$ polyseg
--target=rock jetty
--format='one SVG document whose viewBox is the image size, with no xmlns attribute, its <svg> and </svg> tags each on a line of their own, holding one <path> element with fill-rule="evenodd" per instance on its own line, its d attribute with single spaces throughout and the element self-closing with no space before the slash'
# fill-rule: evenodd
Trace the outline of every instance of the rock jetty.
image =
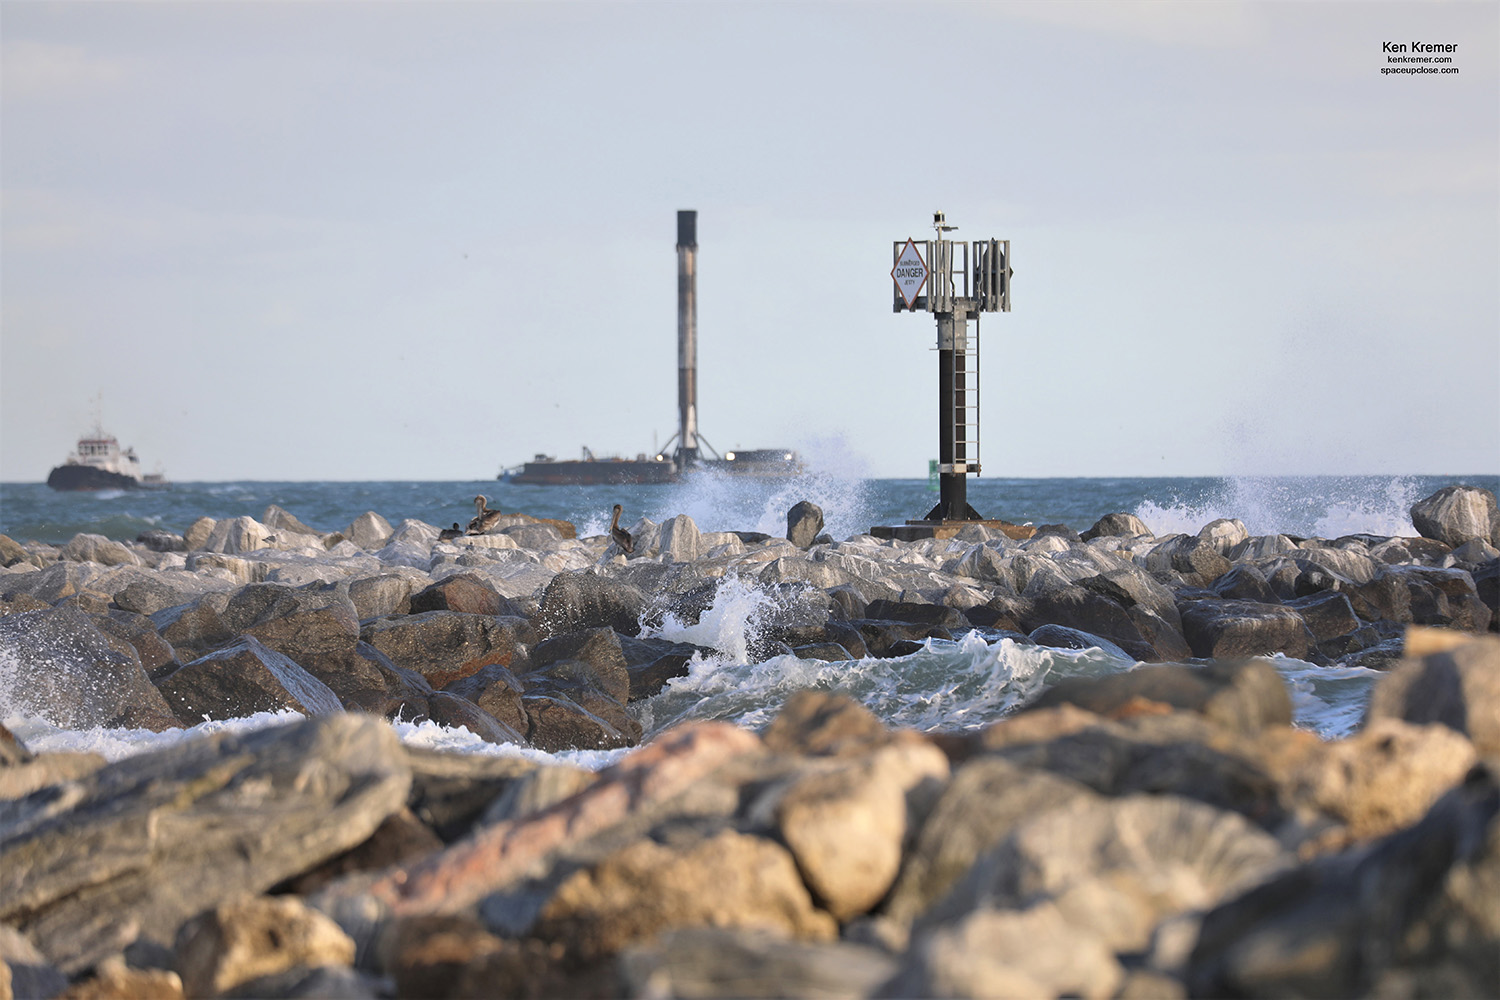
<svg viewBox="0 0 1500 1000">
<path fill-rule="evenodd" d="M 288 708 L 306 718 L 290 725 L 203 737 L 110 763 L 90 753 L 35 753 L 0 729 L 0 997 L 991 996 L 1491 995 L 1500 979 L 1500 516 L 1488 492 L 1452 486 L 1412 508 L 1419 538 L 1250 536 L 1236 520 L 1159 538 L 1131 515 L 1110 515 L 1082 535 L 1054 527 L 1020 540 L 974 525 L 945 540 L 828 539 L 814 505 L 798 504 L 784 540 L 747 532 L 700 532 L 688 517 L 632 525 L 634 553 L 519 514 L 492 534 L 440 540 L 437 527 L 365 513 L 341 533 L 319 534 L 282 509 L 120 543 L 82 534 L 61 548 L 0 537 L 0 656 L 16 711 L 66 726 L 164 729 Z M 840 692 L 799 691 L 761 732 L 703 721 L 645 736 L 630 704 L 655 695 L 706 649 L 651 637 L 653 622 L 697 620 L 731 578 L 775 598 L 743 656 L 894 657 L 969 631 L 1040 645 L 1113 644 L 1146 665 L 1111 677 L 1070 679 L 985 729 L 926 733 L 892 729 Z M 1265 656 L 1279 653 L 1327 666 L 1381 669 L 1360 730 L 1334 742 L 1291 727 L 1291 697 Z M 489 742 L 547 749 L 630 749 L 598 772 L 524 756 L 445 753 L 402 746 L 389 718 L 463 726 Z"/>
</svg>

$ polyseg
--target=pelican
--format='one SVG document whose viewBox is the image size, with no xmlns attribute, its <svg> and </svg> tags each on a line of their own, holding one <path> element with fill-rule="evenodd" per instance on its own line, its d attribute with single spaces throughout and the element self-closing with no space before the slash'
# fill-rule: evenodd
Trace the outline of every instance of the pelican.
<svg viewBox="0 0 1500 1000">
<path fill-rule="evenodd" d="M 621 504 L 615 504 L 613 508 L 613 517 L 610 527 L 610 535 L 616 545 L 627 555 L 633 553 L 633 539 L 630 533 L 618 525 L 623 509 Z"/>
<path fill-rule="evenodd" d="M 463 535 L 464 533 L 459 527 L 457 522 L 453 522 L 451 529 L 441 529 L 439 536 L 439 541 L 446 541 Z"/>
<path fill-rule="evenodd" d="M 487 533 L 503 515 L 501 511 L 489 509 L 487 505 L 487 497 L 479 495 L 474 498 L 476 510 L 476 515 L 469 523 L 466 530 L 467 535 L 478 535 Z"/>
</svg>

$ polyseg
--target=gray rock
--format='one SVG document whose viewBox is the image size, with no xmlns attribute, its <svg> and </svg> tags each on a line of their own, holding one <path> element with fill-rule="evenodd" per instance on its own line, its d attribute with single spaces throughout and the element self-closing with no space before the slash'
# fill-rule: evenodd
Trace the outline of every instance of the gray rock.
<svg viewBox="0 0 1500 1000">
<path fill-rule="evenodd" d="M 368 511 L 355 519 L 342 533 L 346 538 L 367 551 L 381 550 L 394 533 L 394 529 L 384 517 L 372 511 Z"/>
<path fill-rule="evenodd" d="M 655 940 L 622 953 L 618 962 L 626 997 L 670 996 L 708 998 L 734 998 L 795 996 L 850 1000 L 868 996 L 895 971 L 895 961 L 878 949 L 844 942 L 817 944 L 786 939 L 784 935 L 758 930 L 734 930 L 705 927 L 668 931 Z"/>
<path fill-rule="evenodd" d="M 1292 719 L 1291 703 L 1285 686 L 1276 670 L 1265 660 L 1225 661 L 1201 665 L 1163 664 L 1142 667 L 1129 672 L 1096 677 L 1073 677 L 1062 679 L 1027 707 L 1034 710 L 1066 704 L 1078 706 L 1101 716 L 1111 716 L 1138 699 L 1168 705 L 1174 709 L 1195 712 L 1223 727 L 1249 737 L 1269 727 L 1290 726 Z"/>
<path fill-rule="evenodd" d="M 1290 657 L 1304 659 L 1313 644 L 1313 636 L 1297 612 L 1283 606 L 1241 600 L 1219 601 L 1197 600 L 1185 602 L 1180 608 L 1184 636 L 1194 655 L 1207 658 L 1234 658 L 1281 653 Z"/>
<path fill-rule="evenodd" d="M 113 595 L 113 603 L 121 609 L 145 615 L 152 615 L 159 611 L 187 603 L 192 595 L 159 579 L 136 579 Z"/>
<path fill-rule="evenodd" d="M 420 673 L 434 688 L 441 689 L 492 664 L 523 672 L 529 662 L 521 633 L 528 627 L 520 620 L 449 611 L 431 611 L 376 620 L 363 625 L 360 638 L 387 655 L 396 665 Z"/>
<path fill-rule="evenodd" d="M 442 690 L 473 702 L 491 716 L 517 732 L 524 734 L 528 726 L 526 714 L 522 701 L 525 686 L 507 667 L 491 662 L 476 672 L 449 683 Z"/>
<path fill-rule="evenodd" d="M 237 642 L 186 664 L 156 681 L 158 689 L 184 725 L 195 725 L 206 719 L 230 719 L 246 717 L 261 712 L 294 711 L 311 716 L 342 711 L 343 706 L 333 691 L 286 656 L 268 648 L 250 635 Z"/>
<path fill-rule="evenodd" d="M 1104 515 L 1090 528 L 1079 536 L 1086 542 L 1099 537 L 1118 537 L 1151 536 L 1152 532 L 1139 517 L 1133 514 L 1121 512 Z"/>
<path fill-rule="evenodd" d="M 977 859 L 997 845 L 1020 824 L 1081 797 L 1091 797 L 1094 793 L 1081 784 L 1047 772 L 1025 769 L 998 757 L 982 756 L 969 761 L 955 771 L 922 826 L 883 908 L 885 918 L 907 927 L 947 893 L 971 868 Z"/>
<path fill-rule="evenodd" d="M 702 542 L 700 532 L 692 518 L 684 514 L 679 514 L 663 522 L 661 526 L 660 543 L 660 552 L 672 562 L 691 562 L 702 556 Z"/>
<path fill-rule="evenodd" d="M 797 502 L 787 513 L 787 539 L 800 549 L 809 549 L 824 526 L 824 517 L 822 509 L 816 504 L 806 500 Z"/>
<path fill-rule="evenodd" d="M 137 654 L 126 644 L 122 652 L 84 613 L 65 607 L 0 616 L 0 655 L 9 662 L 12 710 L 40 717 L 64 729 L 89 729 L 97 726 L 151 729 L 157 731 L 179 727 L 176 717 L 149 680 Z"/>
<path fill-rule="evenodd" d="M 353 579 L 349 585 L 349 595 L 359 621 L 389 615 L 402 615 L 410 613 L 413 583 L 410 578 L 399 573 L 383 573 L 378 575 Z"/>
<path fill-rule="evenodd" d="M 321 546 L 322 532 L 307 525 L 278 505 L 272 504 L 266 508 L 260 520 L 263 525 L 277 533 L 313 536 Z"/>
<path fill-rule="evenodd" d="M 198 550 L 202 548 L 212 534 L 216 523 L 214 519 L 206 517 L 200 517 L 192 523 L 184 533 L 184 544 L 189 551 Z"/>
<path fill-rule="evenodd" d="M 635 585 L 585 571 L 558 573 L 546 587 L 536 622 L 540 634 L 543 638 L 596 627 L 609 627 L 623 635 L 639 635 L 641 630 L 640 619 L 647 606 L 647 596 Z"/>
<path fill-rule="evenodd" d="M 498 719 L 467 698 L 445 691 L 438 691 L 428 695 L 428 717 L 434 722 L 450 728 L 464 728 L 488 743 L 499 745 L 524 745 L 527 739 L 521 730 Z"/>
<path fill-rule="evenodd" d="M 1420 535 L 1443 542 L 1451 547 L 1458 547 L 1473 539 L 1482 539 L 1500 547 L 1500 513 L 1494 493 L 1486 489 L 1458 485 L 1443 488 L 1412 506 L 1409 511 L 1413 524 Z"/>
<path fill-rule="evenodd" d="M 1351 633 L 1361 627 L 1361 622 L 1346 595 L 1342 593 L 1330 592 L 1294 599 L 1286 604 L 1300 615 L 1315 639 L 1319 643 Z"/>
<path fill-rule="evenodd" d="M 380 720 L 341 714 L 249 733 L 226 732 L 125 759 L 70 784 L 0 805 L 0 919 L 25 932 L 48 959 L 70 975 L 90 967 L 107 956 L 143 942 L 168 949 L 185 919 L 244 893 L 259 893 L 363 841 L 405 801 L 412 777 L 394 732 Z"/>
<path fill-rule="evenodd" d="M 88 562 L 112 566 L 120 565 L 137 566 L 142 564 L 140 558 L 122 543 L 111 540 L 100 534 L 81 533 L 74 536 L 62 549 L 63 558 L 79 562 Z"/>
<path fill-rule="evenodd" d="M 1402 660 L 1375 684 L 1366 712 L 1366 723 L 1386 716 L 1418 724 L 1439 723 L 1468 736 L 1481 753 L 1500 754 L 1500 638 L 1484 635 L 1449 648 Z"/>
<path fill-rule="evenodd" d="M 1500 901 L 1493 888 L 1500 883 L 1500 787 L 1492 767 L 1480 766 L 1434 806 L 1418 825 L 1377 840 L 1369 849 L 1316 860 L 1281 875 L 1207 912 L 1187 968 L 1186 981 L 1193 996 L 1485 996 L 1493 993 L 1500 971 Z"/>
</svg>

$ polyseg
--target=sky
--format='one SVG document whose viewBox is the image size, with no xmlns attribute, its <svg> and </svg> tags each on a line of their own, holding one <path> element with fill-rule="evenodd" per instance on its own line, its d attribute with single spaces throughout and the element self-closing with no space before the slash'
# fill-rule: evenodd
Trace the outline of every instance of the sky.
<svg viewBox="0 0 1500 1000">
<path fill-rule="evenodd" d="M 713 449 L 795 447 L 818 467 L 851 475 L 921 478 L 937 452 L 937 359 L 932 315 L 891 312 L 892 241 L 930 238 L 932 212 L 943 209 L 957 239 L 1010 239 L 1013 311 L 980 318 L 981 459 L 986 477 L 1498 473 L 1500 462 L 1500 6 L 1492 2 L 670 2 L 0 2 L 0 481 L 40 482 L 93 424 L 97 398 L 105 427 L 173 480 L 474 480 L 532 457 L 653 453 L 677 429 L 676 211 L 698 211 L 699 430 Z M 1454 44 L 1450 74 L 1392 75 L 1389 45 Z"/>
</svg>

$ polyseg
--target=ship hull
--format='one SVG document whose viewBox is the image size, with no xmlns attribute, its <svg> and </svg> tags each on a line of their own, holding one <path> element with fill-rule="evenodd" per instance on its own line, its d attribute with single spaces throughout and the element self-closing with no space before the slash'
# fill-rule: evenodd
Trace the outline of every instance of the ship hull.
<svg viewBox="0 0 1500 1000">
<path fill-rule="evenodd" d="M 90 491 L 138 489 L 147 488 L 146 484 L 132 477 L 87 465 L 77 464 L 68 464 L 52 469 L 46 483 L 52 489 L 62 491 Z"/>
<path fill-rule="evenodd" d="M 664 484 L 674 482 L 677 478 L 673 464 L 669 462 L 624 460 L 618 461 L 579 461 L 527 462 L 521 470 L 510 475 L 509 482 L 526 485 Z"/>
</svg>

